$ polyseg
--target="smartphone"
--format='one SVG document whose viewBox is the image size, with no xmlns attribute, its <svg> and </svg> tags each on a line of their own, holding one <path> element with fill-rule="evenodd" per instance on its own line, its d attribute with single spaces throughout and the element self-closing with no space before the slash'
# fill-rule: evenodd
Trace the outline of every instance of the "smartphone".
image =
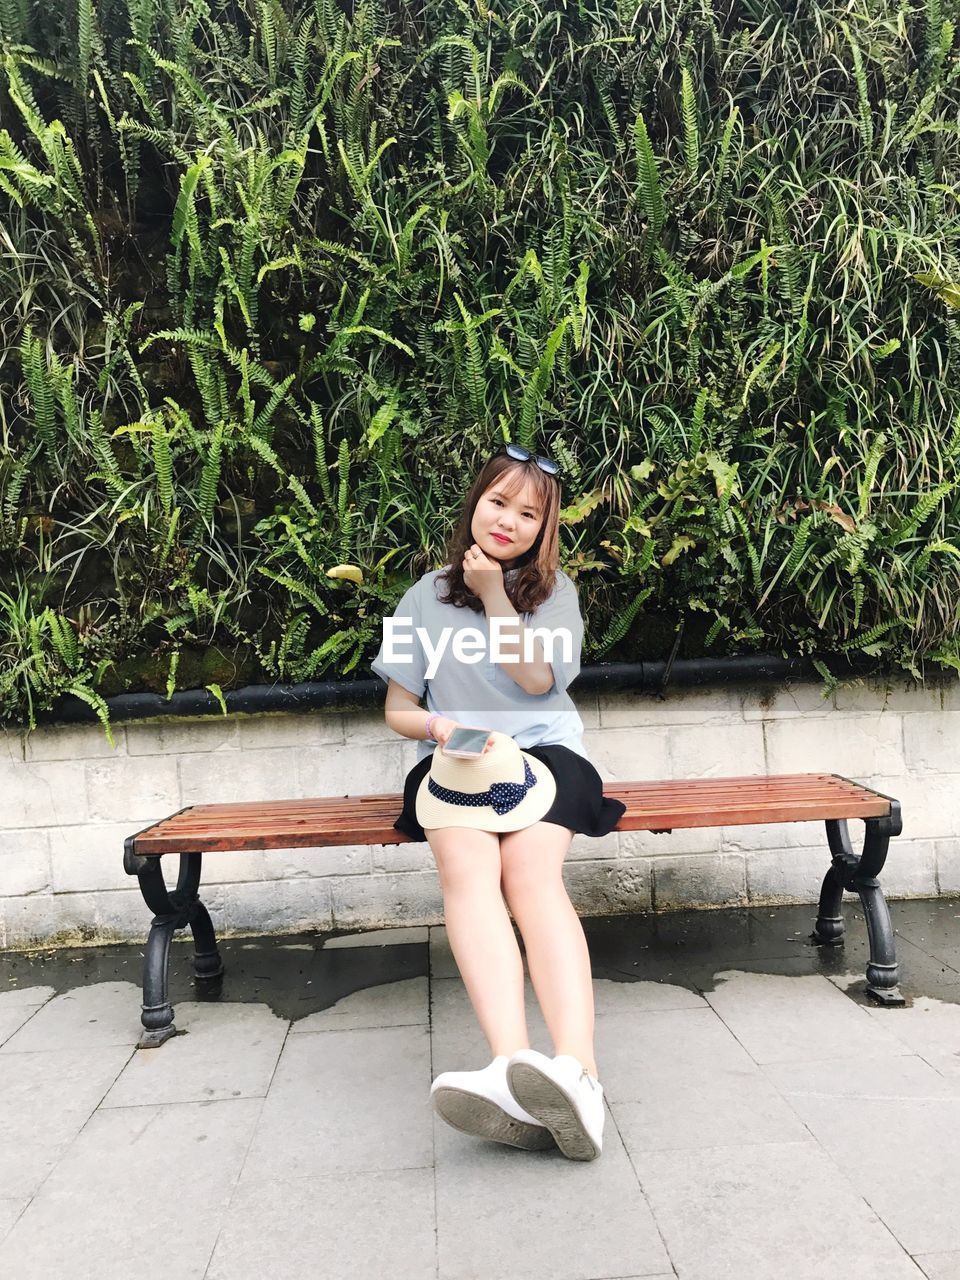
<svg viewBox="0 0 960 1280">
<path fill-rule="evenodd" d="M 482 755 L 485 746 L 490 736 L 490 730 L 459 727 L 454 730 L 443 749 L 445 754 L 455 757 L 469 759 L 477 758 Z"/>
</svg>

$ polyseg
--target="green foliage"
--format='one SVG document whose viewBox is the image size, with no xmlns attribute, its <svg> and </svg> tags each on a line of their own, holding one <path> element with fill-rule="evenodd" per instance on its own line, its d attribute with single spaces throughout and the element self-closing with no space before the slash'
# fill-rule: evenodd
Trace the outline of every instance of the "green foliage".
<svg viewBox="0 0 960 1280">
<path fill-rule="evenodd" d="M 192 680 L 219 700 L 234 682 L 360 674 L 379 643 L 379 623 L 412 578 L 443 563 L 446 537 L 474 468 L 506 439 L 554 454 L 563 465 L 562 562 L 579 587 L 589 657 L 664 657 L 681 623 L 685 654 L 769 650 L 814 656 L 828 678 L 830 654 L 861 653 L 918 674 L 932 666 L 960 670 L 960 212 L 960 70 L 957 5 L 898 12 L 872 4 L 840 13 L 820 1 L 779 13 L 683 0 L 672 6 L 516 5 L 259 0 L 245 13 L 190 0 L 132 0 L 44 9 L 0 0 L 4 116 L 0 133 L 0 618 L 0 719 L 29 720 L 68 691 L 87 701 L 107 725 L 105 694 L 146 684 L 166 694 Z M 195 654 L 230 650 L 233 665 L 199 670 Z M 357 565 L 363 581 L 328 573 Z"/>
</svg>

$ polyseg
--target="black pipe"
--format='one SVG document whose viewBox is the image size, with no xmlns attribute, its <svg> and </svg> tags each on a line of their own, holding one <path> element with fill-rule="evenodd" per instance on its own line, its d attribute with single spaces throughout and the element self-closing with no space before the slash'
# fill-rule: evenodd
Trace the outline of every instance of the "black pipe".
<svg viewBox="0 0 960 1280">
<path fill-rule="evenodd" d="M 815 681 L 821 678 L 811 659 L 785 659 L 771 654 L 721 658 L 602 664 L 583 668 L 575 683 L 575 693 L 623 692 L 665 694 L 670 688 L 736 683 L 782 683 L 789 680 Z M 350 681 L 336 680 L 296 684 L 252 685 L 223 693 L 228 712 L 304 711 L 313 709 L 364 710 L 381 706 L 387 687 L 378 677 Z M 106 699 L 112 722 L 167 716 L 203 716 L 221 714 L 220 703 L 206 688 L 175 692 L 171 698 L 151 692 L 125 693 Z M 96 722 L 95 711 L 84 701 L 67 695 L 52 708 L 36 715 L 37 724 Z M 870 674 L 878 670 L 876 662 L 858 654 L 853 660 L 834 655 L 829 660 L 830 671 L 840 679 Z"/>
</svg>

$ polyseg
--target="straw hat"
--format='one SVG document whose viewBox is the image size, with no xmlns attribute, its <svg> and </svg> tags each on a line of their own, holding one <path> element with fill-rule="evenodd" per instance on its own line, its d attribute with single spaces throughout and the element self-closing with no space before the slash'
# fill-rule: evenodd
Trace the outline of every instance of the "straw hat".
<svg viewBox="0 0 960 1280">
<path fill-rule="evenodd" d="M 547 766 L 535 757 L 521 750 L 511 736 L 492 730 L 493 745 L 481 756 L 471 760 L 449 756 L 439 747 L 434 751 L 429 769 L 418 789 L 415 805 L 416 819 L 424 829 L 460 826 L 495 832 L 507 832 L 522 829 L 540 820 L 552 806 L 556 793 L 555 779 Z"/>
</svg>

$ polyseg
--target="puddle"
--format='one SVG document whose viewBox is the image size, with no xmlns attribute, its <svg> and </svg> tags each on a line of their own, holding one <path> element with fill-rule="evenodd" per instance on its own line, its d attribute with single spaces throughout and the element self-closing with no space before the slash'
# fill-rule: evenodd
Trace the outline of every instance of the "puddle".
<svg viewBox="0 0 960 1280">
<path fill-rule="evenodd" d="M 171 948 L 169 970 L 171 1004 L 220 999 L 225 1002 L 266 1004 L 277 1016 L 293 1021 L 331 1007 L 355 991 L 428 975 L 429 959 L 427 943 L 325 948 L 323 943 L 335 935 L 291 935 L 257 938 L 229 938 L 217 942 L 226 970 L 221 981 L 194 985 L 192 974 L 192 943 L 188 929 L 186 942 L 175 941 Z M 141 986 L 144 949 L 141 945 L 122 944 L 102 947 L 0 953 L 0 993 L 32 987 L 52 987 L 56 995 L 96 983 L 122 981 Z"/>
<path fill-rule="evenodd" d="M 784 976 L 825 975 L 852 1000 L 875 1007 L 863 990 L 868 947 L 865 925 L 856 901 L 845 903 L 847 930 L 843 948 L 814 947 L 808 941 L 816 913 L 813 906 L 799 906 L 592 917 L 583 919 L 595 978 L 620 983 L 643 981 L 684 987 L 700 995 L 722 986 L 722 972 L 731 970 Z M 226 972 L 219 985 L 194 986 L 191 967 L 192 947 L 187 930 L 186 940 L 173 943 L 170 961 L 170 997 L 173 1004 L 209 999 L 267 1005 L 277 1016 L 294 1021 L 331 1007 L 353 992 L 431 974 L 428 942 L 364 945 L 356 932 L 229 938 L 219 942 Z M 890 904 L 901 967 L 901 989 L 909 1007 L 920 997 L 960 1005 L 960 905 L 953 899 L 896 901 Z M 144 946 L 123 944 L 108 946 L 0 953 L 0 993 L 42 987 L 59 994 L 94 983 L 124 981 L 140 987 Z"/>
</svg>

